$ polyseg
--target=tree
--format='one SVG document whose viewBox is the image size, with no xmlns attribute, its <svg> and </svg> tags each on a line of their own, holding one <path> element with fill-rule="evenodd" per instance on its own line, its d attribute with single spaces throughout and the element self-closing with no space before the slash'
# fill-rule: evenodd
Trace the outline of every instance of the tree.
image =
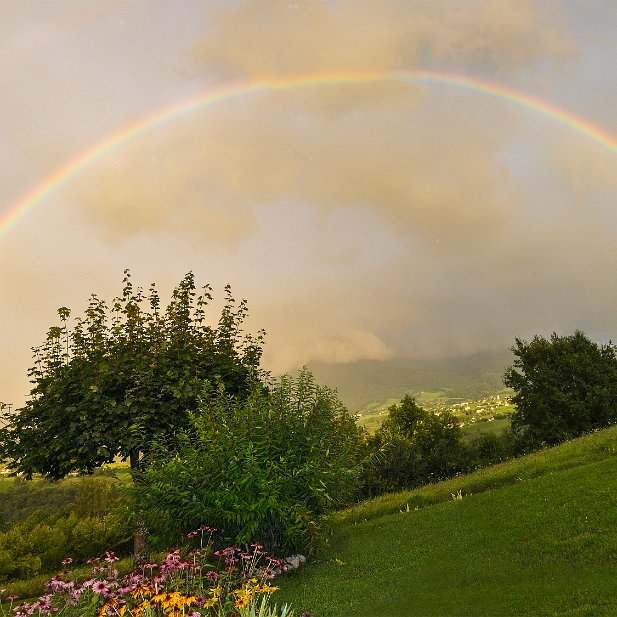
<svg viewBox="0 0 617 617">
<path fill-rule="evenodd" d="M 406 395 L 399 404 L 391 406 L 387 417 L 378 431 L 368 442 L 372 453 L 365 470 L 365 490 L 370 495 L 415 487 L 450 477 L 463 469 L 465 454 L 461 438 L 461 430 L 456 419 L 447 410 L 437 414 L 420 407 L 412 396 Z"/>
<path fill-rule="evenodd" d="M 606 345 L 598 345 L 578 330 L 572 335 L 560 337 L 554 332 L 548 340 L 536 335 L 530 343 L 516 338 L 516 345 L 511 349 L 516 357 L 513 365 L 506 370 L 503 382 L 516 392 L 512 399 L 517 408 L 512 417 L 512 430 L 522 449 L 531 449 L 544 445 L 553 445 L 597 428 L 604 427 L 617 421 L 617 360 L 614 346 L 610 342 Z"/>
<path fill-rule="evenodd" d="M 29 477 L 38 472 L 51 479 L 60 479 L 73 470 L 87 472 L 118 457 L 130 461 L 132 469 L 138 469 L 154 439 L 163 436 L 170 437 L 188 424 L 189 413 L 196 410 L 204 380 L 223 383 L 230 394 L 246 395 L 259 366 L 263 331 L 256 336 L 243 335 L 241 327 L 247 315 L 246 300 L 236 305 L 229 287 L 225 287 L 226 301 L 216 328 L 205 323 L 205 308 L 212 299 L 211 288 L 206 285 L 197 296 L 193 273 L 188 273 L 173 292 L 171 301 L 164 312 L 160 312 L 160 298 L 153 283 L 147 295 L 141 288 L 134 288 L 128 269 L 124 275 L 122 295 L 114 299 L 111 309 L 93 293 L 83 318 L 77 318 L 71 331 L 68 326 L 70 310 L 63 306 L 58 312 L 62 325 L 50 328 L 46 341 L 34 350 L 35 364 L 29 373 L 34 386 L 24 407 L 8 414 L 7 425 L 0 430 L 0 456 L 8 460 L 8 467 Z"/>
</svg>

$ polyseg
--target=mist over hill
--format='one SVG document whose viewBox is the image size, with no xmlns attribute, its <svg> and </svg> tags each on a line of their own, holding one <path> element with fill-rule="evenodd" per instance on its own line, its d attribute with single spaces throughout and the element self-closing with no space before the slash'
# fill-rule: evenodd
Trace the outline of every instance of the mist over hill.
<svg viewBox="0 0 617 617">
<path fill-rule="evenodd" d="M 512 364 L 514 357 L 510 350 L 492 353 L 480 354 L 467 357 L 435 360 L 421 360 L 405 358 L 395 358 L 383 361 L 373 360 L 362 360 L 346 364 L 315 363 L 308 365 L 318 382 L 337 389 L 341 399 L 351 412 L 356 412 L 371 403 L 381 402 L 390 398 L 399 398 L 409 391 L 446 391 L 452 398 L 477 399 L 498 392 L 504 388 L 503 379 L 504 368 Z"/>
</svg>

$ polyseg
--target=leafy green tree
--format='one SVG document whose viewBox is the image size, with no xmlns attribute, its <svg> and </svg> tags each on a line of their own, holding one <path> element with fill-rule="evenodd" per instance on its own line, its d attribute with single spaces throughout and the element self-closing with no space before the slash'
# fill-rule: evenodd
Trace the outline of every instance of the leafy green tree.
<svg viewBox="0 0 617 617">
<path fill-rule="evenodd" d="M 50 328 L 46 341 L 34 351 L 35 363 L 29 374 L 34 385 L 24 407 L 6 415 L 7 425 L 0 430 L 0 457 L 7 459 L 10 468 L 29 477 L 38 472 L 51 479 L 58 479 L 75 470 L 87 472 L 118 457 L 129 460 L 133 469 L 138 469 L 155 438 L 172 435 L 189 424 L 189 413 L 196 410 L 204 379 L 224 383 L 229 394 L 244 395 L 249 391 L 249 382 L 259 369 L 263 331 L 255 337 L 243 334 L 241 326 L 247 315 L 246 300 L 236 304 L 229 287 L 225 288 L 226 302 L 216 327 L 206 324 L 205 308 L 212 299 L 210 286 L 206 286 L 197 294 L 193 273 L 188 273 L 176 288 L 165 311 L 160 310 L 160 298 L 153 283 L 147 293 L 133 285 L 127 269 L 122 295 L 114 299 L 111 308 L 93 294 L 83 317 L 77 318 L 71 330 L 68 325 L 70 310 L 64 307 L 58 310 L 61 325 Z"/>
<path fill-rule="evenodd" d="M 465 449 L 461 439 L 461 430 L 456 419 L 447 411 L 437 414 L 420 407 L 412 396 L 406 395 L 401 402 L 390 407 L 388 416 L 374 436 L 369 441 L 371 455 L 367 460 L 364 478 L 366 494 L 373 495 L 408 488 L 412 488 L 449 477 L 461 471 L 465 465 Z"/>
<path fill-rule="evenodd" d="M 610 342 L 606 345 L 599 345 L 577 330 L 573 335 L 559 336 L 554 332 L 549 339 L 536 335 L 530 343 L 517 338 L 512 350 L 515 356 L 514 364 L 505 371 L 504 383 L 515 391 L 512 400 L 517 407 L 512 417 L 512 430 L 521 450 L 525 450 L 547 445 L 553 445 L 597 428 L 604 427 L 617 421 L 617 360 L 614 347 Z"/>
</svg>

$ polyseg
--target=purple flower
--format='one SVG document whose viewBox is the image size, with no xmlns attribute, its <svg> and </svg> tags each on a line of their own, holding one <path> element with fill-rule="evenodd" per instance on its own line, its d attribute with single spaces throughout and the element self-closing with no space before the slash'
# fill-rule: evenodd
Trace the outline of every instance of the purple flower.
<svg viewBox="0 0 617 617">
<path fill-rule="evenodd" d="M 70 557 L 66 557 L 62 562 L 63 565 L 69 565 L 73 563 L 73 559 Z"/>
<path fill-rule="evenodd" d="M 216 571 L 213 570 L 206 573 L 206 577 L 212 580 L 217 580 L 221 577 L 220 576 Z"/>
<path fill-rule="evenodd" d="M 92 585 L 92 589 L 94 593 L 101 594 L 105 595 L 104 594 L 108 593 L 109 589 L 109 586 L 107 582 L 103 581 L 97 581 Z"/>
<path fill-rule="evenodd" d="M 197 531 L 192 531 L 188 533 L 186 537 L 189 539 L 191 539 L 199 534 L 198 533 Z"/>
</svg>

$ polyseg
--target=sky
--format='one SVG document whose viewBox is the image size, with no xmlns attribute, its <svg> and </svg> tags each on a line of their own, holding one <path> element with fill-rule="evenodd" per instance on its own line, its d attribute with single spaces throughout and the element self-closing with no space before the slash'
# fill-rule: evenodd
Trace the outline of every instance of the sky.
<svg viewBox="0 0 617 617">
<path fill-rule="evenodd" d="M 264 366 L 278 374 L 315 361 L 342 363 L 365 359 L 453 357 L 506 349 L 518 338 L 582 330 L 598 341 L 617 340 L 617 114 L 617 5 L 612 0 L 562 1 L 362 1 L 64 1 L 3 0 L 0 4 L 0 369 L 0 401 L 20 406 L 27 398 L 33 346 L 41 344 L 63 305 L 82 315 L 91 293 L 110 300 L 121 291 L 123 270 L 129 267 L 136 285 L 155 283 L 165 299 L 187 271 L 214 287 L 213 323 L 226 282 L 250 307 L 249 330 L 267 330 Z"/>
</svg>

